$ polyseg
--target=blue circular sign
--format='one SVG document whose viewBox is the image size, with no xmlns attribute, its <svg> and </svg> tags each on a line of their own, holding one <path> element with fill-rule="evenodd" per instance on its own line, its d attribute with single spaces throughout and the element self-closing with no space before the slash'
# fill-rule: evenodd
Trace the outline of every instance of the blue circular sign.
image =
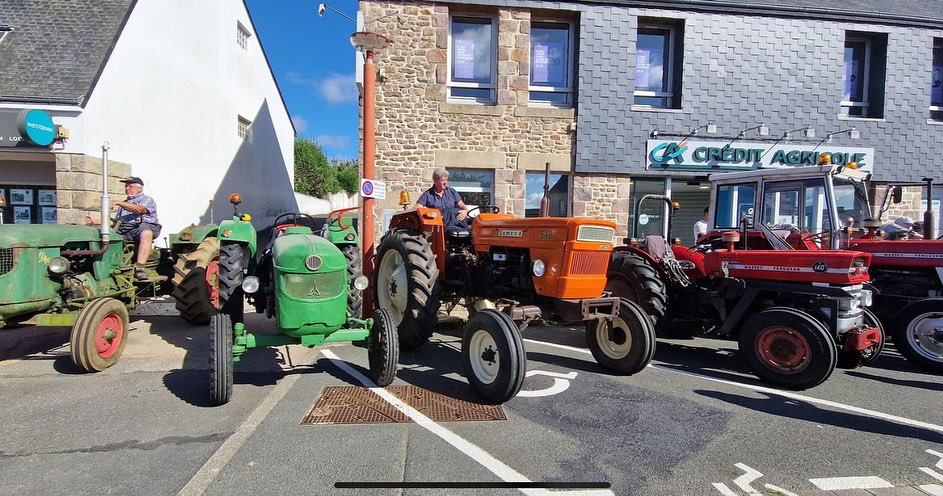
<svg viewBox="0 0 943 496">
<path fill-rule="evenodd" d="M 365 195 L 369 195 L 373 194 L 374 188 L 374 184 L 370 181 L 365 181 L 363 184 L 363 192 Z"/>
<path fill-rule="evenodd" d="M 55 126 L 50 115 L 44 111 L 36 109 L 22 111 L 18 116 L 18 125 L 21 136 L 37 146 L 48 146 L 55 140 L 56 134 Z"/>
</svg>

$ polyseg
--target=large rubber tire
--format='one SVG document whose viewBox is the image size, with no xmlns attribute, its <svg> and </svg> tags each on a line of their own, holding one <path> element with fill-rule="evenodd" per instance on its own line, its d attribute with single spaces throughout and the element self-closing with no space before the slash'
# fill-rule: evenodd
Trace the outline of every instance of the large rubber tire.
<svg viewBox="0 0 943 496">
<path fill-rule="evenodd" d="M 896 348 L 906 358 L 922 369 L 935 372 L 943 372 L 943 298 L 928 298 L 913 302 L 907 305 L 897 313 L 892 322 L 892 333 Z"/>
<path fill-rule="evenodd" d="M 233 329 L 231 317 L 224 313 L 217 313 L 210 318 L 210 344 L 209 348 L 210 374 L 210 391 L 211 401 L 214 406 L 224 405 L 231 399 L 233 387 L 233 370 L 234 366 L 233 357 Z"/>
<path fill-rule="evenodd" d="M 800 390 L 813 387 L 825 381 L 836 368 L 838 355 L 836 343 L 825 326 L 807 313 L 787 307 L 771 307 L 754 314 L 742 324 L 739 337 L 739 349 L 757 376 L 766 381 L 790 389 Z"/>
<path fill-rule="evenodd" d="M 240 243 L 222 243 L 220 246 L 218 286 L 220 311 L 230 315 L 234 323 L 243 322 L 244 304 L 244 293 L 241 286 L 244 279 L 245 259 L 245 248 Z"/>
<path fill-rule="evenodd" d="M 377 251 L 374 284 L 376 306 L 390 311 L 397 328 L 401 347 L 405 349 L 415 349 L 428 341 L 438 322 L 441 288 L 438 279 L 439 274 L 434 253 L 431 247 L 422 234 L 408 229 L 395 229 L 390 231 L 382 238 Z"/>
<path fill-rule="evenodd" d="M 612 253 L 607 274 L 606 290 L 611 292 L 615 296 L 627 299 L 638 304 L 651 319 L 656 326 L 665 315 L 667 306 L 667 290 L 664 282 L 655 268 L 648 261 L 638 254 L 630 251 L 616 251 Z"/>
<path fill-rule="evenodd" d="M 880 342 L 864 350 L 851 352 L 846 352 L 839 349 L 838 364 L 838 368 L 843 368 L 850 369 L 868 365 L 878 358 L 884 349 L 886 341 L 886 335 L 884 327 L 875 314 L 870 309 L 864 308 L 864 323 L 870 326 L 877 327 L 879 334 Z"/>
<path fill-rule="evenodd" d="M 371 330 L 371 335 L 368 345 L 368 360 L 371 379 L 380 387 L 385 387 L 394 381 L 399 360 L 399 343 L 392 316 L 386 309 L 375 309 L 373 315 L 373 326 Z"/>
<path fill-rule="evenodd" d="M 341 248 L 347 262 L 348 288 L 349 286 L 347 305 L 347 309 L 350 315 L 358 319 L 362 317 L 362 310 L 363 296 L 361 291 L 354 286 L 354 280 L 362 274 L 362 265 L 361 250 L 359 246 L 355 245 L 343 245 Z"/>
<path fill-rule="evenodd" d="M 520 391 L 526 372 L 526 355 L 518 328 L 508 316 L 497 311 L 487 309 L 476 313 L 469 320 L 464 329 L 462 339 L 462 358 L 466 377 L 473 390 L 486 401 L 495 404 L 501 404 L 513 398 Z"/>
<path fill-rule="evenodd" d="M 589 349 L 598 363 L 605 368 L 621 374 L 629 375 L 639 372 L 649 364 L 654 355 L 656 344 L 656 338 L 653 324 L 640 305 L 622 297 L 618 314 L 612 321 L 612 332 L 610 336 L 608 321 L 603 318 L 587 322 L 586 336 Z"/>
<path fill-rule="evenodd" d="M 70 353 L 73 363 L 86 372 L 99 372 L 115 364 L 122 354 L 126 344 L 129 325 L 128 310 L 122 302 L 112 298 L 101 298 L 94 300 L 81 310 L 71 332 Z"/>
<path fill-rule="evenodd" d="M 216 280 L 218 273 L 219 242 L 216 237 L 207 237 L 193 252 L 179 254 L 174 269 L 173 283 L 174 287 L 172 295 L 175 299 L 175 306 L 184 320 L 194 324 L 206 324 L 215 312 L 218 304 L 218 298 L 215 294 Z"/>
</svg>

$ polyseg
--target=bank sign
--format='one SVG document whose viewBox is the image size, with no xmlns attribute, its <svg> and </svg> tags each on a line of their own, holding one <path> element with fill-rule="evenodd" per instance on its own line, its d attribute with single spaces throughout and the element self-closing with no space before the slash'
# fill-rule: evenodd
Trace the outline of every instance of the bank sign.
<svg viewBox="0 0 943 496">
<path fill-rule="evenodd" d="M 0 113 L 0 148 L 23 147 L 49 147 L 54 141 L 56 137 L 56 129 L 51 117 L 47 112 L 37 109 L 25 109 L 23 110 Z"/>
<path fill-rule="evenodd" d="M 823 154 L 831 154 L 831 164 L 842 165 L 852 162 L 857 163 L 859 169 L 871 171 L 874 155 L 874 148 L 844 147 L 836 147 L 823 143 L 818 146 L 805 144 L 736 141 L 730 145 L 728 140 L 721 141 L 691 140 L 647 140 L 646 162 L 648 170 L 664 170 L 727 171 L 806 166 L 817 165 L 819 157 Z"/>
</svg>

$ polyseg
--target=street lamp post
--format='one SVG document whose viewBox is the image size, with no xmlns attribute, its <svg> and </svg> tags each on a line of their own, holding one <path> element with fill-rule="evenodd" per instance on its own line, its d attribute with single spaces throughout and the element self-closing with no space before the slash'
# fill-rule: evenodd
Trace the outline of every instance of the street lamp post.
<svg viewBox="0 0 943 496">
<path fill-rule="evenodd" d="M 384 36 L 377 33 L 362 31 L 351 35 L 350 40 L 352 44 L 358 51 L 362 51 L 366 54 L 363 66 L 363 102 L 363 178 L 373 180 L 375 176 L 375 86 L 376 79 L 374 59 L 374 52 L 389 46 L 390 40 Z M 362 272 L 370 281 L 370 287 L 374 285 L 373 276 L 374 260 L 375 218 L 374 214 L 375 202 L 373 198 L 368 198 L 362 195 L 363 228 L 362 245 Z M 364 292 L 362 318 L 368 318 L 372 313 L 372 294 L 369 290 Z"/>
</svg>

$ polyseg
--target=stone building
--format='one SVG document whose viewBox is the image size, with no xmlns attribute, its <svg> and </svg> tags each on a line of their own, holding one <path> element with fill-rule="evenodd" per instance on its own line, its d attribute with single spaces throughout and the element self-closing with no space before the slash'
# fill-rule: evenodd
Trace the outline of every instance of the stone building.
<svg viewBox="0 0 943 496">
<path fill-rule="evenodd" d="M 910 181 L 939 173 L 943 151 L 943 19 L 931 3 L 912 0 L 896 2 L 867 1 L 826 6 L 807 0 L 709 2 L 620 0 L 573 2 L 513 1 L 435 2 L 360 0 L 365 29 L 389 36 L 391 45 L 378 54 L 376 170 L 390 191 L 408 190 L 414 200 L 431 182 L 431 171 L 440 166 L 451 170 L 450 184 L 477 203 L 490 202 L 510 213 L 525 215 L 528 199 L 541 191 L 544 167 L 549 162 L 556 188 L 565 181 L 569 200 L 553 214 L 598 216 L 616 221 L 625 235 L 635 220 L 633 199 L 644 193 L 664 193 L 681 202 L 677 235 L 689 242 L 691 226 L 709 203 L 708 174 L 762 167 L 813 164 L 819 153 L 827 151 L 842 161 L 854 161 L 881 181 Z M 396 193 L 378 203 L 380 223 L 398 209 Z"/>
</svg>

